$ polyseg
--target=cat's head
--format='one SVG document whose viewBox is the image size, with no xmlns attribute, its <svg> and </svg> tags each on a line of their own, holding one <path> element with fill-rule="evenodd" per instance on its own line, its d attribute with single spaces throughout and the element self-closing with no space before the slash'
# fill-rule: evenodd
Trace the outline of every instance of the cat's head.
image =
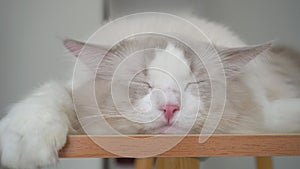
<svg viewBox="0 0 300 169">
<path fill-rule="evenodd" d="M 65 40 L 65 46 L 93 71 L 96 76 L 96 90 L 105 90 L 110 94 L 106 96 L 106 101 L 98 103 L 101 111 L 107 115 L 107 119 L 113 127 L 122 132 L 127 133 L 199 133 L 207 115 L 208 110 L 211 103 L 212 96 L 211 83 L 215 83 L 221 87 L 215 91 L 222 90 L 226 80 L 232 80 L 240 73 L 245 65 L 263 51 L 269 48 L 270 44 L 248 47 L 231 48 L 221 47 L 217 47 L 207 43 L 201 42 L 194 42 L 192 47 L 184 44 L 173 38 L 155 35 L 140 35 L 123 40 L 111 48 L 81 43 L 73 40 Z M 106 88 L 100 83 L 104 81 L 110 82 L 110 87 Z M 116 111 L 120 116 L 109 116 L 109 114 L 116 114 Z M 221 78 L 223 74 L 227 78 Z"/>
</svg>

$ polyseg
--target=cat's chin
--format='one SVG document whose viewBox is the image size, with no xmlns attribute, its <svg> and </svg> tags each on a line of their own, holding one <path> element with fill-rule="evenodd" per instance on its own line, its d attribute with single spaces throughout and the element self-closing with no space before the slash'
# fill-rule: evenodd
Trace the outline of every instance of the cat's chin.
<svg viewBox="0 0 300 169">
<path fill-rule="evenodd" d="M 147 134 L 187 134 L 189 133 L 189 129 L 182 128 L 177 126 L 171 125 L 164 125 L 159 127 L 153 128 L 154 129 L 148 131 Z"/>
</svg>

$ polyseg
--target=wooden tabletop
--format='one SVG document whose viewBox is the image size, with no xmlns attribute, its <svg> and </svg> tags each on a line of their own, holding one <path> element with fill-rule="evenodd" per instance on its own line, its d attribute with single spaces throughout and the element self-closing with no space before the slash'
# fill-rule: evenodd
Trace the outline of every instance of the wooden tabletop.
<svg viewBox="0 0 300 169">
<path fill-rule="evenodd" d="M 227 134 L 223 135 L 212 135 L 205 143 L 199 143 L 199 135 L 189 135 L 185 136 L 177 135 L 163 135 L 159 136 L 151 135 L 110 136 L 110 135 L 93 136 L 81 135 L 71 135 L 69 136 L 65 147 L 59 153 L 60 157 L 65 158 L 71 158 L 75 157 L 79 158 L 92 157 L 145 157 L 149 156 L 162 157 L 190 157 L 213 156 L 292 156 L 296 156 L 300 155 L 300 134 L 270 134 L 248 135 L 238 135 Z"/>
</svg>

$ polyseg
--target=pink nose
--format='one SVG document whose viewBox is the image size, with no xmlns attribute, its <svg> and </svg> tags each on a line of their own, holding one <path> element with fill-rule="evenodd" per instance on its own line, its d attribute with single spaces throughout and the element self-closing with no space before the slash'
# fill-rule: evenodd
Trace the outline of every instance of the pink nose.
<svg viewBox="0 0 300 169">
<path fill-rule="evenodd" d="M 170 119 L 174 116 L 175 111 L 179 110 L 180 107 L 177 105 L 164 105 L 159 108 L 164 111 L 165 118 L 168 120 L 169 123 Z"/>
</svg>

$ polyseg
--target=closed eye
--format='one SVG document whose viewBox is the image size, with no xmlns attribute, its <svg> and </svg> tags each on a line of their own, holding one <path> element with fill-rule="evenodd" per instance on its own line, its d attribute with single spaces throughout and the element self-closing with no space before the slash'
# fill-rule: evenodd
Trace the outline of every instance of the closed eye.
<svg viewBox="0 0 300 169">
<path fill-rule="evenodd" d="M 132 81 L 131 83 L 138 85 L 143 85 L 148 87 L 146 88 L 152 89 L 152 85 L 151 87 L 150 83 L 143 81 Z"/>
<path fill-rule="evenodd" d="M 205 82 L 205 80 L 198 80 L 200 81 L 192 82 L 188 82 L 185 87 L 184 90 L 185 90 L 191 85 L 195 84 L 199 84 Z"/>
</svg>

